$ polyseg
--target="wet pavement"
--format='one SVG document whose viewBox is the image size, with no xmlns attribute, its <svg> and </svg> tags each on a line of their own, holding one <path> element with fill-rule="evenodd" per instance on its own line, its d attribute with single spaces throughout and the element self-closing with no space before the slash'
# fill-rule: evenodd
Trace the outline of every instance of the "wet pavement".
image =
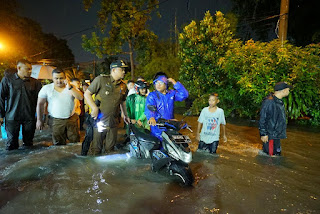
<svg viewBox="0 0 320 214">
<path fill-rule="evenodd" d="M 80 157 L 81 143 L 71 143 L 65 146 L 52 146 L 49 130 L 36 133 L 35 146 L 31 149 L 20 149 L 16 151 L 6 151 L 2 140 L 0 144 L 0 213 L 175 213 L 320 213 L 320 169 L 319 165 L 320 157 L 320 132 L 305 130 L 297 126 L 288 128 L 288 139 L 282 141 L 282 157 L 269 157 L 261 153 L 261 146 L 255 121 L 243 123 L 237 121 L 231 122 L 227 120 L 227 143 L 220 143 L 216 155 L 200 152 L 195 152 L 190 166 L 195 177 L 194 187 L 186 188 L 181 187 L 165 176 L 150 171 L 150 160 L 142 160 L 128 159 L 124 150 L 116 151 L 106 156 L 96 157 Z M 187 117 L 187 122 L 196 130 L 196 117 Z M 197 142 L 193 142 L 190 146 L 194 152 L 197 147 Z M 194 134 L 184 129 L 184 132 L 194 139 Z M 120 136 L 124 133 L 122 129 Z"/>
</svg>

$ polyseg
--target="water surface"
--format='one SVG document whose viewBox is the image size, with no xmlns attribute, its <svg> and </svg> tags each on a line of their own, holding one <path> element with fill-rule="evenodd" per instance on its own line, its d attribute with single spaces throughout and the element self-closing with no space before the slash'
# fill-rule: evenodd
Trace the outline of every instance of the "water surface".
<svg viewBox="0 0 320 214">
<path fill-rule="evenodd" d="M 74 143 L 58 147 L 52 145 L 49 131 L 37 132 L 35 145 L 32 149 L 28 149 L 6 152 L 3 141 L 0 144 L 0 213 L 174 213 L 320 213 L 320 169 L 319 165 L 320 141 L 320 133 L 295 127 L 288 127 L 288 139 L 282 141 L 283 157 L 270 157 L 260 153 L 261 145 L 255 123 L 245 124 L 233 121 L 227 124 L 227 131 L 228 143 L 220 143 L 216 155 L 195 152 L 191 166 L 195 179 L 194 187 L 184 189 L 167 177 L 157 173 L 151 172 L 149 160 L 140 160 L 128 159 L 124 151 L 118 151 L 103 157 L 84 157 L 80 156 L 81 143 Z M 196 116 L 185 119 L 196 129 Z M 193 142 L 190 146 L 194 152 L 197 147 L 197 143 Z M 194 133 L 184 132 L 194 139 Z"/>
</svg>

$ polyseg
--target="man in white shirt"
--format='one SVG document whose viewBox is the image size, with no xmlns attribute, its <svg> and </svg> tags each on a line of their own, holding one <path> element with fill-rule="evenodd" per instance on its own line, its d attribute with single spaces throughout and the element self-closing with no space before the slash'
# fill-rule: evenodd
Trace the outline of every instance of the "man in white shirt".
<svg viewBox="0 0 320 214">
<path fill-rule="evenodd" d="M 38 97 L 37 108 L 37 129 L 42 130 L 43 128 L 43 124 L 42 117 L 44 109 L 43 108 L 45 102 L 48 102 L 48 109 L 49 115 L 53 118 L 52 129 L 52 137 L 54 145 L 66 145 L 66 138 L 71 142 L 79 142 L 80 138 L 78 128 L 77 120 L 78 116 L 74 113 L 74 99 L 83 100 L 83 94 L 77 89 L 71 85 L 65 74 L 62 70 L 57 68 L 52 71 L 53 83 L 43 86 L 39 93 Z"/>
</svg>

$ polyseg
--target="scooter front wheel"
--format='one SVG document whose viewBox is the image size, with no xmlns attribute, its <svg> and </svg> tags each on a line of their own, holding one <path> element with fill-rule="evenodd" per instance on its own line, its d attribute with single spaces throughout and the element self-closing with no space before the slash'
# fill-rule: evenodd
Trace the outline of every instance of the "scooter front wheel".
<svg viewBox="0 0 320 214">
<path fill-rule="evenodd" d="M 193 182 L 194 182 L 194 178 L 190 168 L 182 165 L 178 163 L 174 162 L 169 166 L 170 174 L 176 178 L 181 186 L 192 186 Z"/>
</svg>

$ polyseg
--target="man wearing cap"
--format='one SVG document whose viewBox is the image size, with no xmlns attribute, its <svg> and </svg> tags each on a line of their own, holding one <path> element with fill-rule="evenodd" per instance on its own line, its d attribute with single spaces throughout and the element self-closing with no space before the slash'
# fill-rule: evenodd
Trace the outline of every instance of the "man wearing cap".
<svg viewBox="0 0 320 214">
<path fill-rule="evenodd" d="M 263 151 L 271 156 L 274 155 L 281 155 L 281 148 L 280 139 L 283 139 L 287 138 L 286 133 L 286 115 L 284 105 L 282 98 L 287 97 L 289 94 L 291 86 L 284 82 L 277 82 L 274 88 L 274 94 L 269 94 L 263 102 L 260 113 L 259 129 L 262 142 L 263 142 Z"/>
<path fill-rule="evenodd" d="M 176 82 L 174 79 L 170 78 L 163 72 L 158 72 L 155 76 L 153 83 L 156 90 L 150 93 L 146 99 L 146 103 L 145 114 L 148 120 L 148 124 L 150 125 L 151 133 L 156 137 L 161 140 L 163 140 L 161 136 L 163 129 L 159 129 L 156 125 L 156 121 L 161 118 L 166 119 L 174 119 L 174 101 L 182 101 L 186 99 L 189 95 L 188 91 L 185 88 L 180 82 Z M 148 109 L 148 105 L 154 106 L 158 109 L 154 112 Z M 173 83 L 174 90 L 169 90 L 168 87 L 169 82 Z"/>
<path fill-rule="evenodd" d="M 94 79 L 86 91 L 84 95 L 86 100 L 88 104 L 92 109 L 91 116 L 96 120 L 96 124 L 94 128 L 93 140 L 90 146 L 89 155 L 98 155 L 102 153 L 111 151 L 116 143 L 117 137 L 118 118 L 121 107 L 121 109 L 125 122 L 127 122 L 126 109 L 125 105 L 126 93 L 126 84 L 121 80 L 124 76 L 125 72 L 124 68 L 127 67 L 122 60 L 117 60 L 119 61 L 112 62 L 110 66 L 110 75 L 101 75 Z M 96 105 L 92 98 L 92 94 L 99 95 L 101 100 L 100 107 Z"/>
</svg>

